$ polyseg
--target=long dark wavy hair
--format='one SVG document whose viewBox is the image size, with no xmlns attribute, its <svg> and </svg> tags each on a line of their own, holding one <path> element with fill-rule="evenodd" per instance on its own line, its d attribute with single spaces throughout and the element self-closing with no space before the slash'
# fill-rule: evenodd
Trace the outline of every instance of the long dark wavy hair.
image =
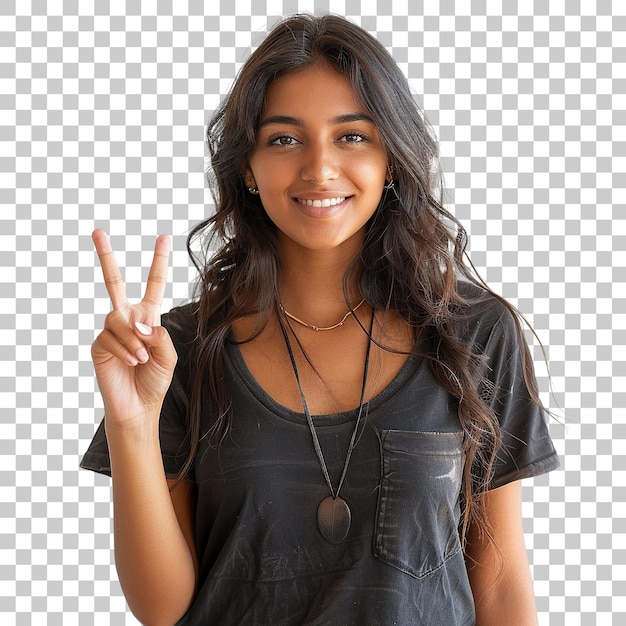
<svg viewBox="0 0 626 626">
<path fill-rule="evenodd" d="M 469 303 L 459 290 L 460 277 L 486 289 L 465 255 L 467 237 L 464 228 L 443 206 L 443 180 L 439 169 L 438 145 L 399 67 L 381 44 L 361 28 L 338 16 L 294 15 L 275 27 L 243 66 L 230 93 L 208 125 L 207 136 L 211 159 L 209 182 L 216 205 L 216 213 L 193 229 L 188 238 L 188 251 L 200 274 L 197 286 L 198 312 L 198 340 L 194 349 L 189 426 L 192 449 L 182 473 L 190 469 L 202 436 L 208 436 L 216 447 L 227 433 L 232 417 L 224 382 L 223 350 L 233 323 L 244 316 L 256 315 L 258 333 L 277 308 L 280 277 L 279 251 L 276 228 L 266 215 L 259 197 L 249 193 L 242 177 L 256 142 L 257 129 L 267 88 L 276 78 L 322 63 L 340 72 L 350 83 L 379 130 L 393 172 L 394 190 L 384 194 L 376 211 L 368 223 L 362 251 L 346 271 L 344 286 L 357 282 L 367 303 L 378 310 L 395 310 L 408 325 L 432 339 L 428 360 L 437 382 L 456 399 L 460 424 L 464 434 L 465 463 L 462 490 L 463 512 L 460 532 L 463 539 L 471 522 L 490 536 L 480 497 L 486 491 L 500 440 L 499 421 L 481 397 L 480 383 L 485 368 L 480 353 L 462 340 L 463 317 Z M 199 433 L 204 388 L 208 381 L 211 401 L 220 413 L 210 433 Z M 531 395 L 539 403 L 530 355 L 522 340 L 525 376 Z M 201 241 L 200 254 L 193 249 L 197 239 Z M 514 314 L 521 339 L 521 325 Z M 500 299 L 515 314 L 513 306 Z"/>
</svg>

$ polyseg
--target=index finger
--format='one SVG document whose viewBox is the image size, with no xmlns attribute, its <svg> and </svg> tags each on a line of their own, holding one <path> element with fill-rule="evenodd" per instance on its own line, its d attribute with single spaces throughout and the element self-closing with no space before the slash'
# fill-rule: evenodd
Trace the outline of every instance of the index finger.
<svg viewBox="0 0 626 626">
<path fill-rule="evenodd" d="M 167 282 L 170 246 L 170 238 L 165 235 L 161 235 L 156 240 L 153 259 L 147 280 L 145 293 L 143 301 L 154 306 L 160 307 L 164 296 Z"/>
<path fill-rule="evenodd" d="M 111 300 L 114 309 L 123 309 L 127 307 L 128 303 L 124 282 L 107 234 L 104 230 L 97 229 L 92 233 L 92 237 L 100 263 L 106 288 Z"/>
</svg>

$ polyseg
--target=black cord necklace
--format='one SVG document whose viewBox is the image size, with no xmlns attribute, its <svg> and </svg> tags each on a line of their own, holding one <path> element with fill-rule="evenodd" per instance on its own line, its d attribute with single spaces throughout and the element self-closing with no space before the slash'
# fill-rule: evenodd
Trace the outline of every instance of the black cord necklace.
<svg viewBox="0 0 626 626">
<path fill-rule="evenodd" d="M 374 311 L 372 311 L 372 315 L 369 334 L 359 406 L 355 425 L 347 451 L 344 465 L 337 489 L 334 489 L 332 483 L 315 428 L 313 421 L 302 387 L 294 355 L 285 325 L 280 321 L 280 326 L 284 337 L 299 391 L 303 408 L 312 438 L 315 451 L 318 457 L 323 474 L 331 494 L 322 500 L 318 507 L 317 514 L 318 527 L 324 539 L 333 544 L 338 544 L 344 541 L 349 534 L 351 523 L 351 512 L 347 503 L 338 495 L 342 488 L 356 440 L 365 404 L 364 400 L 367 381 L 372 340 L 371 335 L 373 329 Z"/>
</svg>

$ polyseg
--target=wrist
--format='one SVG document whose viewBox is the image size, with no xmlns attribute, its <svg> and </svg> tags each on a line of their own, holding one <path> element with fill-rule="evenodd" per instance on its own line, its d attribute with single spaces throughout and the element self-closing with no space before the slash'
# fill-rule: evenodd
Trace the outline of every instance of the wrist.
<svg viewBox="0 0 626 626">
<path fill-rule="evenodd" d="M 130 478 L 143 484 L 147 480 L 165 480 L 160 444 L 158 421 L 154 420 L 128 420 L 122 423 L 112 420 L 108 422 L 106 416 L 104 422 L 112 476 L 115 483 L 121 479 L 126 481 Z"/>
<path fill-rule="evenodd" d="M 122 418 L 117 417 L 113 417 L 105 411 L 104 420 L 104 426 L 106 435 L 110 445 L 112 441 L 119 439 L 132 441 L 136 444 L 143 442 L 149 443 L 156 440 L 158 444 L 159 430 L 159 411 L 152 411 L 135 416 L 130 417 L 126 416 Z"/>
</svg>

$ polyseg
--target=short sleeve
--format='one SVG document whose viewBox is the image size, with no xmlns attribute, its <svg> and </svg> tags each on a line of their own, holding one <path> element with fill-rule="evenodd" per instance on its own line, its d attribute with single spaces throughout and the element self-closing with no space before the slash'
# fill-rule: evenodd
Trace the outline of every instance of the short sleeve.
<svg viewBox="0 0 626 626">
<path fill-rule="evenodd" d="M 192 304 L 173 309 L 162 317 L 162 324 L 169 332 L 178 355 L 178 360 L 170 387 L 164 400 L 159 423 L 160 442 L 165 472 L 168 477 L 175 477 L 184 465 L 190 450 L 188 431 L 189 395 L 189 373 L 191 348 L 196 334 L 195 318 Z M 80 467 L 111 476 L 109 453 L 104 425 L 103 419 L 80 463 Z"/>
<path fill-rule="evenodd" d="M 492 328 L 484 347 L 489 372 L 481 384 L 481 395 L 486 403 L 492 408 L 500 423 L 502 437 L 489 487 L 494 489 L 513 481 L 546 473 L 559 467 L 559 460 L 548 431 L 545 412 L 532 399 L 525 382 L 523 368 L 522 351 L 512 314 L 504 309 Z"/>
</svg>

